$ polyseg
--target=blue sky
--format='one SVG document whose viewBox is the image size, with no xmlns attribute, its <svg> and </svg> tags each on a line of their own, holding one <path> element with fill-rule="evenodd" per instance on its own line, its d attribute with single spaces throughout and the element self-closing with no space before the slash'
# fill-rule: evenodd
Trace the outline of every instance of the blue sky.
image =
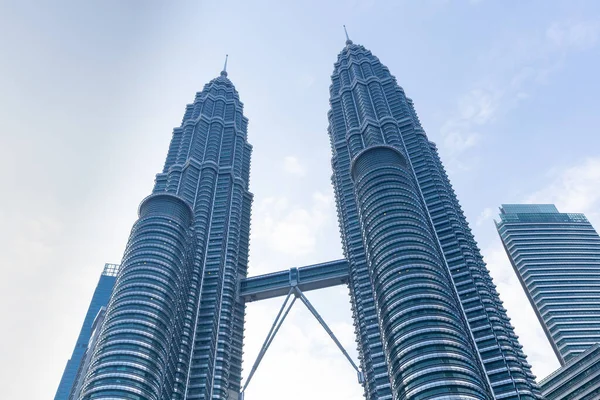
<svg viewBox="0 0 600 400">
<path fill-rule="evenodd" d="M 555 202 L 562 212 L 584 212 L 600 228 L 600 119 L 598 94 L 600 90 L 600 4 L 595 1 L 532 1 L 452 0 L 394 1 L 176 1 L 39 1 L 1 1 L 0 5 L 0 181 L 4 182 L 0 205 L 0 250 L 3 255 L 0 306 L 3 323 L 0 374 L 4 397 L 42 399 L 52 399 L 104 262 L 119 262 L 140 200 L 150 192 L 155 174 L 162 168 L 172 130 L 180 122 L 186 105 L 207 81 L 218 75 L 226 53 L 230 54 L 229 75 L 240 93 L 250 120 L 249 139 L 254 146 L 251 186 L 254 195 L 250 272 L 256 274 L 338 258 L 341 252 L 331 186 L 327 130 L 328 90 L 333 64 L 345 41 L 341 24 L 347 24 L 352 39 L 373 51 L 397 78 L 413 101 L 430 139 L 435 142 L 535 372 L 541 378 L 558 366 L 502 249 L 492 221 L 501 202 Z M 363 398 L 352 369 L 311 316 L 298 304 L 284 325 L 248 389 L 248 398 L 261 399 L 331 399 L 357 400 Z M 356 358 L 346 289 L 341 287 L 307 295 Z M 279 300 L 248 305 L 245 355 L 247 372 L 276 313 Z"/>
</svg>

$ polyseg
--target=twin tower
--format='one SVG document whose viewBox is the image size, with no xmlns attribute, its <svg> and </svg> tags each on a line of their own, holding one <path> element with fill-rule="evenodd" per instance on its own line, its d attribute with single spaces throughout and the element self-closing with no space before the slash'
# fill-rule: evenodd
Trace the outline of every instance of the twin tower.
<svg viewBox="0 0 600 400">
<path fill-rule="evenodd" d="M 435 144 L 428 140 L 410 100 L 387 69 L 370 51 L 348 39 L 334 66 L 330 89 L 329 134 L 332 152 L 333 180 L 345 259 L 337 264 L 349 288 L 359 353 L 361 382 L 367 400 L 471 399 L 475 400 L 542 399 L 540 392 L 437 153 Z M 247 140 L 247 121 L 236 89 L 224 71 L 206 85 L 186 109 L 181 126 L 174 129 L 164 168 L 157 176 L 153 193 L 141 202 L 138 221 L 133 226 L 122 264 L 82 389 L 81 399 L 181 400 L 204 399 L 237 400 L 242 392 L 242 351 L 246 296 L 240 291 L 247 286 L 248 252 L 252 195 L 249 191 L 251 147 Z M 310 269 L 299 268 L 285 283 L 298 295 L 298 272 L 306 275 Z"/>
</svg>

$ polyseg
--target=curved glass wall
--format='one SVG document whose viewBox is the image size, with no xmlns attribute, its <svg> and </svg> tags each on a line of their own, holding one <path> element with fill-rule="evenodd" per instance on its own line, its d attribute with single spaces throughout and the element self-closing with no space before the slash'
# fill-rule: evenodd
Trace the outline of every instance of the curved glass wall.
<svg viewBox="0 0 600 400">
<path fill-rule="evenodd" d="M 459 394 L 465 399 L 492 399 L 491 394 L 476 351 L 471 341 L 459 302 L 455 296 L 448 273 L 439 253 L 414 181 L 414 176 L 404 156 L 396 149 L 384 146 L 368 147 L 355 157 L 352 168 L 367 254 L 386 351 L 391 382 L 397 399 L 431 398 L 443 394 Z"/>
<path fill-rule="evenodd" d="M 181 337 L 183 320 L 180 310 L 186 305 L 191 265 L 191 259 L 187 250 L 190 240 L 189 230 L 192 219 L 191 209 L 182 199 L 169 194 L 156 194 L 147 198 L 140 206 L 139 217 L 132 230 L 99 339 L 93 361 L 90 366 L 82 399 L 122 398 L 131 399 L 161 399 L 163 391 L 169 393 L 174 389 L 174 379 L 179 341 Z"/>
</svg>

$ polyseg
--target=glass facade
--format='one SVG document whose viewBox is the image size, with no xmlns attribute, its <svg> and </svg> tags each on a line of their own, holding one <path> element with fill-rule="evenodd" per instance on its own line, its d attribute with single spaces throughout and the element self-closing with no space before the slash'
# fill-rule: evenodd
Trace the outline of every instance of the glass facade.
<svg viewBox="0 0 600 400">
<path fill-rule="evenodd" d="M 344 252 L 350 266 L 349 283 L 362 369 L 366 378 L 365 397 L 370 400 L 444 398 L 481 399 L 541 399 L 540 392 L 453 191 L 434 144 L 428 140 L 410 100 L 384 65 L 370 51 L 348 40 L 335 64 L 330 89 L 329 133 L 332 150 L 333 183 L 335 191 Z"/>
<path fill-rule="evenodd" d="M 244 303 L 237 295 L 239 280 L 247 275 L 251 194 L 248 189 L 251 147 L 247 140 L 247 119 L 243 114 L 243 103 L 224 70 L 220 76 L 210 81 L 187 107 L 180 127 L 174 129 L 163 171 L 157 175 L 154 190 L 140 205 L 139 218 L 133 227 L 124 255 L 121 268 L 82 390 L 82 399 L 176 400 L 181 399 L 236 399 L 240 390 L 244 309 Z"/>
<path fill-rule="evenodd" d="M 600 399 L 600 344 L 596 344 L 584 352 L 573 358 L 562 367 L 540 382 L 543 394 L 546 400 L 595 400 Z"/>
<path fill-rule="evenodd" d="M 92 325 L 92 332 L 88 346 L 82 358 L 79 369 L 68 400 L 78 400 L 80 397 L 83 380 L 89 368 L 89 363 L 97 342 L 100 329 L 104 320 L 106 309 L 105 307 L 101 307 Z"/>
<path fill-rule="evenodd" d="M 68 400 L 76 379 L 80 366 L 89 343 L 92 333 L 92 327 L 95 319 L 100 309 L 108 304 L 115 282 L 119 265 L 113 264 L 105 264 L 104 269 L 101 275 L 93 295 L 74 349 L 70 359 L 68 361 L 62 376 L 58 389 L 53 400 Z"/>
<path fill-rule="evenodd" d="M 573 359 L 600 340 L 600 238 L 592 226 L 583 214 L 573 214 L 561 213 L 552 205 L 503 205 L 500 209 L 500 221 L 496 222 L 496 226 L 512 265 L 537 315 L 554 350 L 562 365 Z"/>
</svg>

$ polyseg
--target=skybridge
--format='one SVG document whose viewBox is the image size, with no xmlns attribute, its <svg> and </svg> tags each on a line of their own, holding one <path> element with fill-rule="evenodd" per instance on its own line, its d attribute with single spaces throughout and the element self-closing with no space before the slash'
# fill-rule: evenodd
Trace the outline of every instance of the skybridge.
<svg viewBox="0 0 600 400">
<path fill-rule="evenodd" d="M 343 259 L 333 261 L 257 276 L 241 280 L 239 295 L 245 302 L 249 302 L 285 296 L 284 301 L 267 336 L 241 391 L 239 395 L 239 400 L 244 400 L 245 391 L 271 343 L 288 314 L 297 299 L 304 304 L 325 330 L 346 358 L 356 372 L 360 385 L 364 384 L 364 375 L 309 300 L 305 297 L 303 292 L 340 285 L 348 283 L 349 275 L 349 266 L 347 260 Z"/>
<path fill-rule="evenodd" d="M 295 285 L 303 292 L 335 286 L 348 283 L 349 270 L 348 261 L 344 259 L 333 261 L 296 268 L 292 268 L 288 270 L 242 279 L 240 283 L 240 296 L 247 302 L 268 299 L 287 295 Z"/>
</svg>

